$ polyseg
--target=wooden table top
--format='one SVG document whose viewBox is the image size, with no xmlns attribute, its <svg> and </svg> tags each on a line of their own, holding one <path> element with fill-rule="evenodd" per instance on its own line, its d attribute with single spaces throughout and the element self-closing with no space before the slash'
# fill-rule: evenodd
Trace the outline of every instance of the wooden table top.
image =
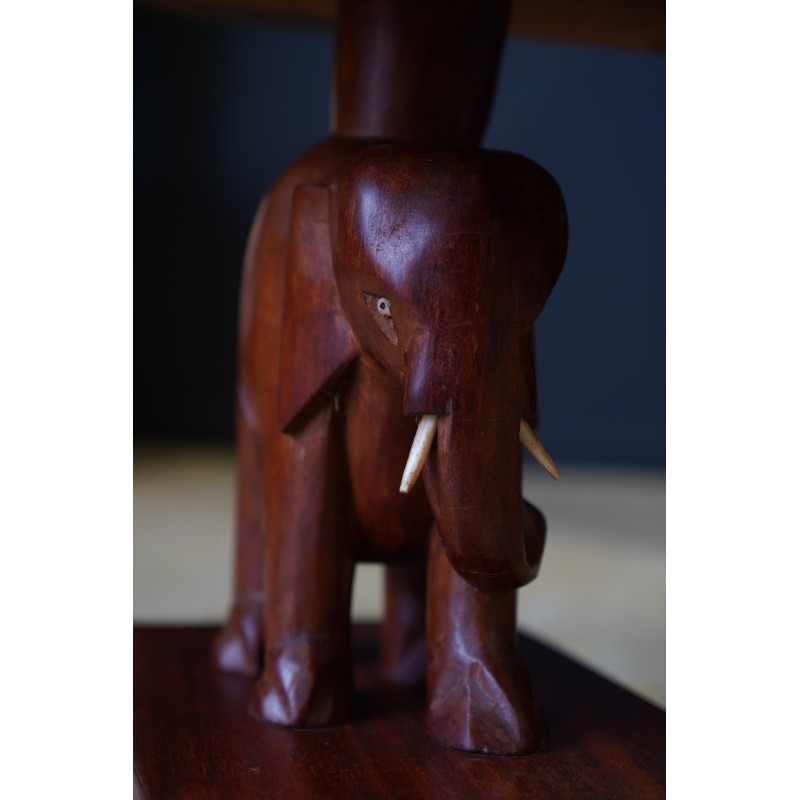
<svg viewBox="0 0 800 800">
<path fill-rule="evenodd" d="M 604 45 L 662 50 L 665 46 L 665 0 L 512 0 L 508 32 L 516 35 Z M 135 0 L 135 4 L 140 7 L 175 13 L 199 15 L 211 15 L 222 18 L 279 19 L 320 22 L 331 22 L 336 16 L 337 0 Z"/>
<path fill-rule="evenodd" d="M 548 724 L 552 744 L 547 752 L 523 757 L 480 756 L 449 749 L 427 738 L 423 725 L 423 691 L 382 686 L 377 675 L 377 626 L 356 625 L 354 635 L 356 666 L 356 718 L 347 726 L 311 731 L 294 731 L 258 724 L 245 711 L 252 680 L 218 672 L 211 666 L 210 649 L 214 628 L 134 627 L 134 762 L 135 796 L 143 798 L 317 798 L 510 798 L 519 797 L 574 798 L 596 797 L 637 798 L 663 797 L 665 792 L 665 712 L 548 647 L 522 635 L 519 647 L 532 672 L 536 697 Z"/>
</svg>

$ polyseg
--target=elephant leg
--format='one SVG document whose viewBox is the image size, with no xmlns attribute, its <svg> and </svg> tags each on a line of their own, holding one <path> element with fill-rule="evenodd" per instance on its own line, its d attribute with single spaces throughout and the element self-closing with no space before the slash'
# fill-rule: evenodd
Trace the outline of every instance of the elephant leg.
<svg viewBox="0 0 800 800">
<path fill-rule="evenodd" d="M 425 560 L 386 565 L 385 604 L 385 613 L 381 639 L 381 672 L 393 682 L 410 685 L 422 682 L 425 674 L 425 593 L 426 571 Z"/>
<path fill-rule="evenodd" d="M 324 726 L 346 721 L 350 717 L 352 698 L 352 665 L 350 641 L 350 601 L 354 562 L 346 462 L 341 440 L 341 431 L 332 407 L 323 408 L 296 436 L 279 434 L 272 450 L 272 465 L 266 478 L 267 544 L 265 576 L 265 646 L 263 671 L 255 687 L 250 712 L 261 721 L 292 727 Z"/>
<path fill-rule="evenodd" d="M 262 647 L 263 561 L 263 530 L 262 511 L 259 498 L 260 488 L 256 425 L 252 412 L 248 413 L 249 405 L 240 390 L 236 419 L 236 445 L 237 463 L 234 602 L 225 625 L 214 641 L 214 658 L 218 667 L 224 670 L 254 676 L 258 674 Z"/>
<path fill-rule="evenodd" d="M 444 744 L 461 750 L 498 754 L 525 754 L 540 748 L 546 744 L 546 733 L 543 721 L 533 701 L 528 671 L 516 648 L 516 590 L 494 594 L 471 586 L 458 575 L 448 561 L 435 525 L 430 540 L 428 575 L 427 686 L 427 707 L 426 722 L 429 733 Z"/>
</svg>

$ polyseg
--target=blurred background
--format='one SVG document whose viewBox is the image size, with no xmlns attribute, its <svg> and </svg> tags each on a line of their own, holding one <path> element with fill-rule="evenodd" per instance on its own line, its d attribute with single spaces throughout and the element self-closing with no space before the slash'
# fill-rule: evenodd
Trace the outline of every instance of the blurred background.
<svg viewBox="0 0 800 800">
<path fill-rule="evenodd" d="M 528 155 L 549 170 L 561 184 L 571 221 L 567 265 L 535 329 L 541 437 L 563 471 L 558 484 L 526 462 L 524 492 L 549 518 L 548 542 L 539 579 L 520 592 L 520 626 L 663 706 L 664 702 L 665 214 L 665 61 L 663 51 L 558 42 L 511 36 L 507 42 L 485 146 Z M 139 8 L 134 11 L 134 191 L 135 279 L 134 378 L 134 614 L 136 622 L 221 622 L 231 593 L 234 459 L 232 450 L 238 292 L 242 258 L 250 224 L 260 198 L 290 161 L 326 135 L 334 39 L 333 24 L 200 18 Z M 359 567 L 353 614 L 360 619 L 376 619 L 382 611 L 380 567 Z"/>
</svg>

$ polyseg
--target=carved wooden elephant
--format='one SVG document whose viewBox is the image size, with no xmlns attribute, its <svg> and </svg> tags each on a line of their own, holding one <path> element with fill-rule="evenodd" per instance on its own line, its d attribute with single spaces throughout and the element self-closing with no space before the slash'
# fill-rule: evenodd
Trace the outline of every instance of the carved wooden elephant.
<svg viewBox="0 0 800 800">
<path fill-rule="evenodd" d="M 221 667 L 259 675 L 250 710 L 261 720 L 288 726 L 323 726 L 345 721 L 351 711 L 350 598 L 354 565 L 358 560 L 389 563 L 382 663 L 387 674 L 399 681 L 427 680 L 427 727 L 434 738 L 459 749 L 497 753 L 529 753 L 545 735 L 532 699 L 529 675 L 515 648 L 516 589 L 536 577 L 544 544 L 544 517 L 521 498 L 520 428 L 535 445 L 536 392 L 530 332 L 560 273 L 566 254 L 566 215 L 558 186 L 546 171 L 521 155 L 483 150 L 450 150 L 331 138 L 291 167 L 259 209 L 248 247 L 241 314 L 238 414 L 238 503 L 236 600 L 227 625 L 218 639 L 216 657 Z"/>
</svg>

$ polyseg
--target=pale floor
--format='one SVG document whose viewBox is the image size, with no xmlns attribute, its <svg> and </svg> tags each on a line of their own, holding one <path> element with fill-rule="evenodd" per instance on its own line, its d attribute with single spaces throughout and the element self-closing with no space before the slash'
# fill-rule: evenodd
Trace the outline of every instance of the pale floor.
<svg viewBox="0 0 800 800">
<path fill-rule="evenodd" d="M 548 520 L 548 540 L 539 578 L 519 592 L 519 627 L 557 647 L 658 704 L 665 706 L 665 473 L 562 466 L 562 479 L 557 483 L 533 464 L 524 471 L 524 496 L 541 508 Z M 228 448 L 139 446 L 134 454 L 134 617 L 136 622 L 203 623 L 222 621 L 232 589 L 234 459 Z M 382 568 L 364 564 L 357 569 L 353 606 L 354 619 L 378 619 L 382 613 Z"/>
</svg>

